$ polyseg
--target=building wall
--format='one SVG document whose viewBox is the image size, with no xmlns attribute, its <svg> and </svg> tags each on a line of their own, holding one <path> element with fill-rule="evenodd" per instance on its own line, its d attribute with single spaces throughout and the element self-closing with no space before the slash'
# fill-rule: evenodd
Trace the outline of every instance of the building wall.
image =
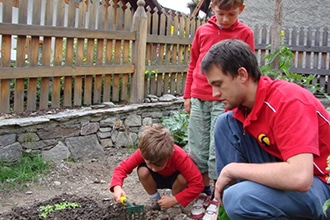
<svg viewBox="0 0 330 220">
<path fill-rule="evenodd" d="M 287 28 L 296 27 L 300 27 L 304 26 L 308 27 L 319 28 L 330 27 L 330 17 L 329 12 L 330 4 L 330 0 L 316 0 L 312 1 L 308 0 L 283 0 L 283 13 L 282 26 Z M 240 20 L 250 26 L 261 25 L 261 26 L 265 25 L 267 26 L 272 25 L 274 13 L 275 0 L 245 0 L 246 8 L 240 16 Z"/>
</svg>

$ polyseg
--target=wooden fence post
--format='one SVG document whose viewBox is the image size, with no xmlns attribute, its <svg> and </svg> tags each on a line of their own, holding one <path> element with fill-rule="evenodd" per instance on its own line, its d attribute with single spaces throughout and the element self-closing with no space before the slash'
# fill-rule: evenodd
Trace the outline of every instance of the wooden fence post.
<svg viewBox="0 0 330 220">
<path fill-rule="evenodd" d="M 136 33 L 136 40 L 134 43 L 132 57 L 133 63 L 135 66 L 135 71 L 132 77 L 132 82 L 130 94 L 130 103 L 141 103 L 144 98 L 144 81 L 145 63 L 146 53 L 147 31 L 147 16 L 144 8 L 145 4 L 145 0 L 138 0 L 137 4 L 138 7 L 133 17 L 132 31 Z"/>
<path fill-rule="evenodd" d="M 280 38 L 280 32 L 282 24 L 283 5 L 283 1 L 281 0 L 276 0 L 275 2 L 274 17 L 273 21 L 273 25 L 271 29 L 271 53 L 275 53 L 276 49 L 278 49 L 281 45 Z M 271 64 L 271 68 L 274 69 L 279 70 L 280 61 L 279 57 L 276 57 L 274 61 Z"/>
</svg>

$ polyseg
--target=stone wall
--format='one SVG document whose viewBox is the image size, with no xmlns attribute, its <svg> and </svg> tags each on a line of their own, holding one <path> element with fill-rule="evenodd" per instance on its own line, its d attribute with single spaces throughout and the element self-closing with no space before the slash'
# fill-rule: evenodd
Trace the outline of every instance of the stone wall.
<svg viewBox="0 0 330 220">
<path fill-rule="evenodd" d="M 44 160 L 59 160 L 71 158 L 75 160 L 102 156 L 107 148 L 131 147 L 137 145 L 139 134 L 143 125 L 160 122 L 161 118 L 170 116 L 173 111 L 183 110 L 183 97 L 177 98 L 171 95 L 165 95 L 162 97 L 149 96 L 148 103 L 116 106 L 111 103 L 85 108 L 73 110 L 68 110 L 54 114 L 35 117 L 18 118 L 4 119 L 0 120 L 0 160 L 11 162 L 21 160 L 23 152 L 32 152 L 41 154 Z M 330 107 L 330 101 L 326 99 L 321 100 L 325 107 Z"/>
<path fill-rule="evenodd" d="M 67 110 L 56 114 L 33 117 L 4 119 L 0 121 L 0 159 L 10 163 L 21 159 L 23 152 L 40 153 L 45 160 L 58 160 L 71 158 L 75 160 L 86 158 L 93 158 L 103 155 L 106 148 L 132 147 L 137 145 L 139 134 L 143 125 L 160 122 L 161 118 L 169 116 L 172 111 L 183 110 L 183 99 L 168 95 L 159 98 L 155 97 L 149 97 L 149 103 L 118 106 L 111 104 L 73 110 Z"/>
</svg>

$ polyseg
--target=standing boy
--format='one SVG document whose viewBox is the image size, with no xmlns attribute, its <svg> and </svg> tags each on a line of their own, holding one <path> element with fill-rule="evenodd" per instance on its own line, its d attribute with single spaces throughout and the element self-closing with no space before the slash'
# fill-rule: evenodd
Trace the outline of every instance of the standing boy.
<svg viewBox="0 0 330 220">
<path fill-rule="evenodd" d="M 139 147 L 134 153 L 119 164 L 114 170 L 110 186 L 110 191 L 113 192 L 115 201 L 120 202 L 120 196 L 127 196 L 122 188 L 124 179 L 137 167 L 138 177 L 149 196 L 145 209 L 159 210 L 160 208 L 167 209 L 179 204 L 184 207 L 194 200 L 200 194 L 203 189 L 202 177 L 196 166 L 185 151 L 181 148 L 174 144 L 174 140 L 169 131 L 160 124 L 153 124 L 145 129 L 142 134 L 139 141 Z M 172 189 L 172 195 L 161 197 L 157 189 L 164 189 L 166 188 Z"/>
<path fill-rule="evenodd" d="M 326 200 L 330 198 L 330 184 L 326 183 L 329 172 L 327 168 L 327 158 L 330 154 L 330 115 L 320 101 L 309 91 L 296 84 L 281 80 L 272 80 L 268 77 L 262 77 L 257 60 L 247 44 L 239 40 L 226 40 L 214 45 L 205 56 L 202 62 L 202 70 L 206 75 L 213 89 L 213 94 L 220 102 L 224 103 L 226 110 L 231 110 L 219 116 L 215 128 L 215 141 L 218 177 L 215 188 L 215 197 L 224 207 L 230 219 L 329 219 L 330 209 L 327 213 L 328 217 L 323 214 L 322 207 Z"/>
<path fill-rule="evenodd" d="M 201 62 L 204 56 L 213 44 L 226 39 L 241 39 L 250 45 L 252 51 L 254 51 L 254 38 L 253 31 L 245 24 L 239 22 L 238 17 L 245 8 L 244 0 L 212 0 L 210 6 L 214 14 L 206 23 L 197 29 L 191 48 L 190 56 L 190 60 L 184 94 L 184 105 L 186 112 L 190 115 L 188 135 L 189 140 L 190 156 L 199 169 L 203 176 L 204 188 L 203 192 L 210 197 L 212 196 L 211 186 L 211 180 L 217 180 L 215 164 L 214 137 L 214 125 L 217 118 L 224 111 L 223 104 L 218 102 L 217 98 L 212 96 L 212 88 L 208 83 L 206 76 L 201 73 L 200 66 Z"/>
</svg>

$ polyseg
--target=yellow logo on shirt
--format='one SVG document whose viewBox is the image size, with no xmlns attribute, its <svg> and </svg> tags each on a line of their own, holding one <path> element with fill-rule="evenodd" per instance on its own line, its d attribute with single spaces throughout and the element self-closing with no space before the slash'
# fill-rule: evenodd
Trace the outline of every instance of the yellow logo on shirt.
<svg viewBox="0 0 330 220">
<path fill-rule="evenodd" d="M 270 141 L 266 134 L 260 134 L 258 137 L 259 142 L 263 143 L 264 144 L 269 147 L 270 145 Z"/>
</svg>

